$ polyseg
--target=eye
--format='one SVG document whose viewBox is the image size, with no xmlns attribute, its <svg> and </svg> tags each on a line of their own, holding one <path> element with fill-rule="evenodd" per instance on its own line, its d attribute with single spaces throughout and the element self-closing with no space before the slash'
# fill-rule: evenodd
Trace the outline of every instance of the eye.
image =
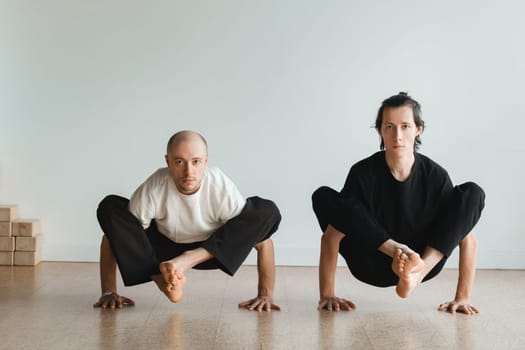
<svg viewBox="0 0 525 350">
<path fill-rule="evenodd" d="M 195 159 L 194 161 L 193 159 L 193 164 L 196 165 L 202 164 L 200 163 L 203 162 L 199 159 Z"/>
<path fill-rule="evenodd" d="M 175 162 L 175 164 L 179 166 L 182 165 L 183 165 L 183 161 L 179 159 L 176 159 Z"/>
</svg>

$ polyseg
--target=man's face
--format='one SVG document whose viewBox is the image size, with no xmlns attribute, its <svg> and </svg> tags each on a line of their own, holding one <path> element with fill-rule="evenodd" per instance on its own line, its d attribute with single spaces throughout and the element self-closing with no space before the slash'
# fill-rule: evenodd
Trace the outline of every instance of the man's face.
<svg viewBox="0 0 525 350">
<path fill-rule="evenodd" d="M 172 144 L 166 157 L 166 161 L 175 182 L 177 188 L 180 193 L 187 195 L 193 194 L 199 190 L 206 170 L 208 160 L 206 147 L 200 139 L 196 138 L 190 138 Z"/>
<path fill-rule="evenodd" d="M 386 153 L 401 155 L 414 152 L 415 139 L 422 131 L 422 127 L 417 127 L 414 121 L 413 111 L 411 106 L 403 106 L 397 107 L 386 108 L 383 112 L 383 117 L 380 134 L 384 142 Z"/>
</svg>

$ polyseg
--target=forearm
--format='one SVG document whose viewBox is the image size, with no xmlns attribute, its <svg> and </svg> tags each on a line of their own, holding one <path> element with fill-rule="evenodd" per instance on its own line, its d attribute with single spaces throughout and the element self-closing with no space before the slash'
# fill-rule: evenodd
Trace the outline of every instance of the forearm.
<svg viewBox="0 0 525 350">
<path fill-rule="evenodd" d="M 341 241 L 343 235 L 336 231 L 330 232 L 327 231 L 321 238 L 321 247 L 319 269 L 319 285 L 320 297 L 331 297 L 335 296 L 335 275 L 337 264 L 340 239 Z M 341 238 L 337 236 L 341 234 Z M 337 234 L 332 233 L 337 232 Z"/>
<path fill-rule="evenodd" d="M 102 293 L 107 292 L 117 292 L 116 281 L 116 261 L 111 250 L 109 241 L 104 234 L 101 242 L 100 255 L 100 273 L 101 289 Z"/>
<path fill-rule="evenodd" d="M 459 259 L 459 273 L 455 299 L 457 301 L 466 301 L 470 300 L 476 271 L 477 249 L 477 241 L 473 233 L 469 233 L 460 244 Z"/>
<path fill-rule="evenodd" d="M 258 244 L 257 253 L 258 281 L 258 296 L 267 296 L 272 297 L 275 284 L 275 257 L 273 241 L 270 239 L 265 240 L 265 241 Z"/>
</svg>

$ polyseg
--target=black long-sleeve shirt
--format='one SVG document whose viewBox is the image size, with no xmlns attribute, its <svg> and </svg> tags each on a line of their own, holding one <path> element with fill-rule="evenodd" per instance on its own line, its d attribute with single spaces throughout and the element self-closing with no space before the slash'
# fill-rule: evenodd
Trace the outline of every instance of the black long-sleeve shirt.
<svg viewBox="0 0 525 350">
<path fill-rule="evenodd" d="M 419 153 L 415 153 L 415 162 L 410 176 L 403 182 L 396 180 L 391 173 L 387 165 L 384 151 L 380 151 L 360 161 L 352 166 L 341 193 L 342 197 L 355 197 L 360 201 L 371 216 L 384 231 L 385 236 L 408 245 L 417 250 L 423 249 L 427 241 L 427 236 L 432 233 L 433 223 L 437 218 L 439 209 L 453 189 L 452 183 L 446 170 L 429 158 Z"/>
</svg>

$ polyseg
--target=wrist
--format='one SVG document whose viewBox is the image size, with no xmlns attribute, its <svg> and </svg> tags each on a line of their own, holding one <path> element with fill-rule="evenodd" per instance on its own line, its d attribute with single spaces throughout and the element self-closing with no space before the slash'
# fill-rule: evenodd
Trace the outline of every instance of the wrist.
<svg viewBox="0 0 525 350">
<path fill-rule="evenodd" d="M 470 296 L 468 295 L 456 294 L 455 297 L 455 301 L 460 302 L 468 302 L 470 300 Z"/>
<path fill-rule="evenodd" d="M 258 292 L 258 296 L 260 297 L 263 296 L 268 297 L 272 297 L 273 293 L 273 291 L 269 289 L 265 288 L 259 288 Z"/>
<path fill-rule="evenodd" d="M 319 293 L 321 298 L 325 298 L 334 297 L 335 295 L 335 288 L 334 288 L 332 283 L 321 283 L 319 287 Z"/>
<path fill-rule="evenodd" d="M 105 291 L 107 292 L 103 292 L 101 296 L 102 297 L 113 295 L 116 295 L 117 293 L 110 291 Z"/>
<path fill-rule="evenodd" d="M 333 291 L 326 291 L 324 292 L 320 292 L 320 298 L 330 298 L 335 297 L 335 292 Z"/>
</svg>

